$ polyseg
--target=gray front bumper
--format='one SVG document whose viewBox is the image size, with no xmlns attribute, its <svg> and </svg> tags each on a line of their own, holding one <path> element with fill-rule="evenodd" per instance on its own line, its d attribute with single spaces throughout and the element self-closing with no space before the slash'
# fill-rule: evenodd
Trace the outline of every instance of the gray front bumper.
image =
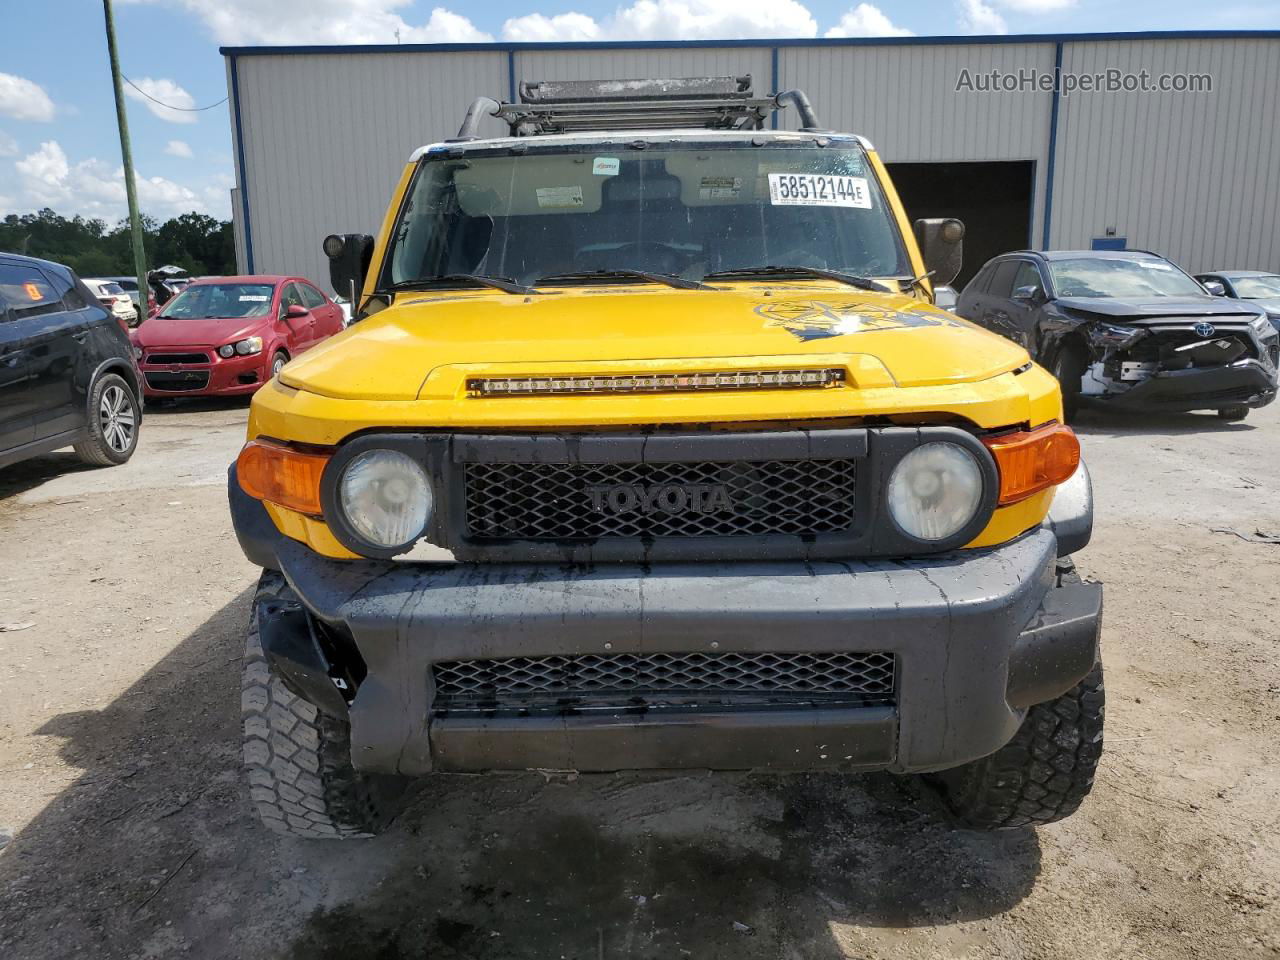
<svg viewBox="0 0 1280 960">
<path fill-rule="evenodd" d="M 709 768 L 716 769 L 886 769 L 901 772 L 946 768 L 989 754 L 1009 741 L 1029 705 L 1060 695 L 1083 677 L 1096 661 L 1102 587 L 1059 577 L 1055 535 L 1043 528 L 999 548 L 961 551 L 912 561 L 830 562 L 745 562 L 573 567 L 544 564 L 421 564 L 331 561 L 284 537 L 274 545 L 277 562 L 307 612 L 352 638 L 368 671 L 349 707 L 353 760 L 363 770 L 417 774 L 432 770 Z M 657 710 L 606 714 L 443 716 L 433 713 L 431 667 L 434 661 L 585 654 L 713 651 L 772 652 L 891 651 L 897 658 L 897 689 L 893 706 L 788 708 L 667 714 Z M 281 669 L 288 677 L 292 661 L 281 653 Z M 269 657 L 276 642 L 264 631 Z"/>
</svg>

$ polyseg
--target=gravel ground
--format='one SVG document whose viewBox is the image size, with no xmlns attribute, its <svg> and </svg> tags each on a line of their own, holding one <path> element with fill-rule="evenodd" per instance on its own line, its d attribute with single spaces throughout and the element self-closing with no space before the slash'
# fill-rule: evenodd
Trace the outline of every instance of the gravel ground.
<svg viewBox="0 0 1280 960">
<path fill-rule="evenodd" d="M 255 571 L 239 554 L 225 509 L 224 470 L 243 440 L 244 405 L 190 403 L 148 411 L 140 452 L 126 468 L 87 470 L 64 452 L 0 471 L 0 731 L 0 956 L 33 960 L 73 957 L 520 958 L 762 958 L 1229 958 L 1280 956 L 1280 776 L 1275 753 L 1280 727 L 1280 545 L 1253 543 L 1221 530 L 1280 532 L 1280 405 L 1229 426 L 1209 416 L 1123 417 L 1089 410 L 1080 425 L 1099 500 L 1096 540 L 1078 559 L 1082 571 L 1107 583 L 1108 742 L 1095 794 L 1072 820 L 1042 829 L 990 834 L 953 830 L 917 782 L 881 775 L 863 777 L 441 778 L 428 782 L 387 836 L 341 846 L 276 838 L 253 822 L 238 779 L 238 686 L 244 627 Z"/>
</svg>

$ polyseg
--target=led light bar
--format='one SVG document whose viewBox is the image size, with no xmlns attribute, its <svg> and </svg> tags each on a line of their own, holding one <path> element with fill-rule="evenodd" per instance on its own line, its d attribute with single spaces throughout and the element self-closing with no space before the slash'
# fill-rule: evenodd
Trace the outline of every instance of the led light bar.
<svg viewBox="0 0 1280 960">
<path fill-rule="evenodd" d="M 838 385 L 845 380 L 845 371 L 840 368 L 822 369 L 643 374 L 592 376 L 482 378 L 468 380 L 467 386 L 470 394 L 476 397 L 583 394 L 668 393 L 722 390 L 824 388 Z"/>
</svg>

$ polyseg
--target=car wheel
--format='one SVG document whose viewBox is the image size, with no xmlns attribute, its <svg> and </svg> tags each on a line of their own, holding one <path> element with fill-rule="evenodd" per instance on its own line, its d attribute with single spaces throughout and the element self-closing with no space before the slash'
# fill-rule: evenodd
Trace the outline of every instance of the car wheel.
<svg viewBox="0 0 1280 960">
<path fill-rule="evenodd" d="M 140 423 L 138 403 L 131 387 L 119 374 L 106 373 L 93 384 L 89 399 L 89 419 L 86 439 L 74 445 L 74 452 L 86 463 L 97 466 L 119 465 L 129 460 L 137 446 Z"/>
<path fill-rule="evenodd" d="M 259 632 L 259 606 L 297 603 L 297 599 L 279 572 L 263 572 L 250 614 L 242 687 L 243 761 L 250 797 L 262 822 L 275 832 L 311 839 L 339 839 L 369 837 L 381 831 L 397 812 L 409 781 L 401 777 L 362 774 L 353 767 L 349 720 L 327 714 L 287 687 L 264 654 Z"/>
<path fill-rule="evenodd" d="M 1217 416 L 1221 419 L 1227 422 L 1234 422 L 1243 421 L 1248 415 L 1250 408 L 1243 404 L 1238 404 L 1226 407 L 1217 409 Z"/>
<path fill-rule="evenodd" d="M 282 351 L 277 351 L 274 355 L 272 359 L 270 374 L 270 379 L 277 377 L 282 369 L 288 363 L 289 357 Z"/>
<path fill-rule="evenodd" d="M 1064 417 L 1068 422 L 1074 420 L 1079 409 L 1082 379 L 1088 367 L 1087 357 L 1083 349 L 1079 344 L 1069 342 L 1062 345 L 1055 356 L 1052 371 L 1059 383 L 1063 401 Z"/>
<path fill-rule="evenodd" d="M 1071 815 L 1091 791 L 1102 749 L 1105 703 L 1102 668 L 1099 663 L 1078 685 L 1056 699 L 1031 707 L 1013 740 L 992 755 L 927 777 L 940 791 L 945 804 L 960 823 L 973 829 L 992 830 L 1047 824 Z"/>
</svg>

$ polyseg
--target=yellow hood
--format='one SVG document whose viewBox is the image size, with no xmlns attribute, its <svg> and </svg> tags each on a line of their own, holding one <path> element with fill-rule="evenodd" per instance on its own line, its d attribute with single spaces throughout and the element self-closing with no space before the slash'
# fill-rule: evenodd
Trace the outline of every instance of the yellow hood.
<svg viewBox="0 0 1280 960">
<path fill-rule="evenodd" d="M 768 363 L 773 366 L 845 365 L 853 388 L 936 386 L 984 381 L 1028 363 L 1023 348 L 920 301 L 898 294 L 881 294 L 823 282 L 780 285 L 724 285 L 719 291 L 686 291 L 648 286 L 570 288 L 528 297 L 488 291 L 402 293 L 394 304 L 293 361 L 280 378 L 286 386 L 334 399 L 398 401 L 457 398 L 465 389 L 465 378 L 488 372 L 503 375 L 551 375 L 584 372 L 643 372 L 736 369 Z"/>
</svg>

